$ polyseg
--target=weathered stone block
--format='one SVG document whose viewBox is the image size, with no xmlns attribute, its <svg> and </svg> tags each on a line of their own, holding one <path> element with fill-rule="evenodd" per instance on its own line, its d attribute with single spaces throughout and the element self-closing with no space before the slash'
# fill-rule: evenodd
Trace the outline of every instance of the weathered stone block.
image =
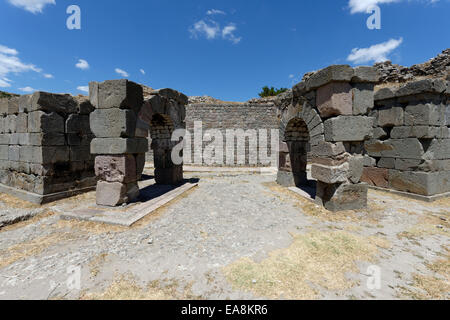
<svg viewBox="0 0 450 320">
<path fill-rule="evenodd" d="M 70 158 L 69 153 L 69 147 L 65 146 L 52 146 L 48 147 L 30 146 L 22 146 L 20 149 L 20 161 L 24 162 L 44 164 L 51 164 L 64 162 L 68 162 Z"/>
<path fill-rule="evenodd" d="M 383 139 L 388 137 L 388 133 L 382 128 L 380 127 L 376 127 L 375 129 L 374 127 L 374 131 L 373 138 L 376 139 Z"/>
<path fill-rule="evenodd" d="M 56 94 L 44 92 L 35 92 L 31 98 L 31 111 L 43 111 L 48 113 L 52 113 L 54 112 L 62 114 L 69 114 L 77 112 L 77 103 L 71 95 L 67 94 Z"/>
<path fill-rule="evenodd" d="M 17 115 L 16 124 L 16 132 L 19 133 L 24 133 L 28 132 L 28 115 L 24 113 L 20 113 Z"/>
<path fill-rule="evenodd" d="M 361 181 L 369 184 L 375 186 L 383 188 L 388 188 L 389 186 L 389 171 L 390 170 L 386 169 L 371 167 L 366 167 L 365 169 L 364 167 L 362 178 L 361 176 Z"/>
<path fill-rule="evenodd" d="M 113 154 L 135 154 L 144 153 L 149 150 L 147 139 L 143 138 L 126 139 L 122 138 L 97 138 L 92 140 L 91 145 L 91 154 L 106 154 L 104 155 Z"/>
<path fill-rule="evenodd" d="M 404 123 L 404 112 L 403 108 L 399 107 L 394 107 L 386 109 L 382 109 L 378 111 L 378 125 L 382 127 L 402 126 Z"/>
<path fill-rule="evenodd" d="M 123 79 L 121 80 L 113 80 L 100 83 L 90 83 L 90 100 L 92 105 L 99 109 L 119 108 L 126 109 L 131 109 L 138 111 L 141 107 L 143 103 L 143 90 L 141 86 L 133 82 Z"/>
<path fill-rule="evenodd" d="M 396 170 L 405 171 L 414 171 L 418 170 L 419 167 L 423 161 L 424 160 L 414 159 L 396 159 L 395 164 L 395 168 Z"/>
<path fill-rule="evenodd" d="M 351 157 L 350 157 L 348 161 L 349 167 L 348 178 L 351 182 L 355 184 L 360 182 L 363 173 L 365 157 L 361 155 L 356 155 Z"/>
<path fill-rule="evenodd" d="M 19 113 L 28 113 L 32 111 L 32 95 L 23 95 L 19 97 L 19 103 L 18 101 L 19 107 Z"/>
<path fill-rule="evenodd" d="M 395 168 L 395 159 L 393 158 L 381 158 L 378 162 L 377 166 L 380 168 L 393 169 Z"/>
<path fill-rule="evenodd" d="M 175 185 L 179 184 L 183 182 L 183 167 L 181 166 L 175 166 L 171 168 L 155 168 L 155 179 L 157 184 L 166 185 Z"/>
<path fill-rule="evenodd" d="M 97 184 L 96 196 L 97 198 L 97 204 L 103 206 L 109 206 L 111 207 L 120 205 L 124 203 L 130 202 L 136 198 L 139 194 L 139 190 L 136 184 L 129 184 L 129 185 L 117 182 L 111 182 L 99 181 Z"/>
<path fill-rule="evenodd" d="M 410 105 L 406 107 L 405 112 L 405 125 L 410 126 L 416 126 L 420 125 L 429 126 L 427 125 L 435 126 L 439 126 L 444 124 L 445 119 L 443 106 L 439 105 L 439 106 L 432 104 L 419 104 L 415 105 Z"/>
<path fill-rule="evenodd" d="M 129 137 L 133 138 L 136 130 L 136 124 L 137 120 L 136 115 L 133 110 L 123 110 L 116 108 L 111 109 L 98 109 L 90 114 L 90 128 L 97 138 Z"/>
<path fill-rule="evenodd" d="M 334 142 L 359 141 L 363 141 L 371 137 L 373 134 L 372 122 L 370 118 L 361 116 L 340 116 L 338 117 L 332 118 L 325 121 L 324 125 L 325 129 L 325 140 L 330 142 Z"/>
<path fill-rule="evenodd" d="M 429 172 L 446 171 L 450 171 L 450 159 L 447 159 L 443 160 L 425 160 L 421 165 L 420 163 L 419 169 L 420 171 Z"/>
<path fill-rule="evenodd" d="M 0 117 L 8 114 L 8 99 L 6 98 L 0 98 Z"/>
<path fill-rule="evenodd" d="M 396 139 L 415 137 L 420 139 L 424 138 L 428 139 L 442 136 L 442 131 L 440 127 L 422 126 L 410 126 L 408 127 L 404 126 L 399 127 L 392 128 L 391 134 L 391 138 Z"/>
<path fill-rule="evenodd" d="M 20 159 L 19 150 L 20 152 L 20 147 L 18 146 L 10 146 L 9 149 L 9 160 L 12 161 L 19 161 Z"/>
<path fill-rule="evenodd" d="M 91 134 L 90 125 L 90 120 L 88 115 L 72 114 L 67 118 L 65 126 L 66 126 L 66 133 L 75 133 L 84 135 Z"/>
<path fill-rule="evenodd" d="M 354 71 L 350 66 L 346 65 L 334 65 L 329 67 L 328 67 L 317 72 L 312 75 L 306 82 L 306 90 L 309 91 L 318 88 L 327 84 L 331 82 L 350 82 L 354 75 Z"/>
<path fill-rule="evenodd" d="M 137 167 L 135 157 L 132 155 L 124 155 L 120 156 L 97 156 L 95 159 L 95 173 L 97 177 L 101 180 L 109 182 L 115 182 L 128 183 L 132 182 L 137 181 Z"/>
<path fill-rule="evenodd" d="M 90 153 L 90 146 L 88 145 L 86 146 L 71 146 L 70 149 L 70 161 L 86 161 L 91 160 L 92 157 Z"/>
<path fill-rule="evenodd" d="M 333 157 L 342 154 L 346 151 L 343 142 L 333 143 L 323 141 L 317 145 L 312 147 L 311 149 L 311 153 L 316 156 L 328 156 Z"/>
<path fill-rule="evenodd" d="M 279 170 L 277 174 L 277 183 L 282 186 L 287 187 L 294 187 L 295 185 L 295 180 L 292 171 Z"/>
<path fill-rule="evenodd" d="M 389 170 L 389 186 L 396 190 L 427 196 L 431 196 L 448 192 L 450 191 L 450 172 L 448 171 L 428 173 L 428 172 L 399 171 L 396 170 Z"/>
<path fill-rule="evenodd" d="M 415 159 L 422 159 L 424 153 L 424 149 L 422 145 L 418 139 L 414 138 L 409 138 L 405 139 L 392 139 L 384 141 L 385 150 L 381 152 L 382 157 L 392 158 Z"/>
<path fill-rule="evenodd" d="M 317 180 L 325 183 L 332 184 L 344 182 L 347 182 L 347 178 L 349 174 L 349 163 L 345 163 L 339 166 L 326 166 L 317 164 L 313 164 L 311 170 L 312 177 Z"/>
<path fill-rule="evenodd" d="M 450 159 L 450 139 L 433 139 L 433 140 L 428 148 L 426 153 L 423 158 L 423 159 L 428 160 L 441 160 Z"/>
<path fill-rule="evenodd" d="M 374 84 L 368 83 L 359 83 L 355 84 L 352 90 L 353 111 L 353 115 L 365 115 L 374 108 Z"/>
<path fill-rule="evenodd" d="M 10 134 L 0 134 L 0 145 L 9 145 L 10 139 Z"/>
<path fill-rule="evenodd" d="M 316 203 L 324 206 L 327 210 L 335 212 L 349 210 L 358 210 L 367 207 L 368 186 L 365 184 L 343 184 L 329 185 L 319 182 L 317 188 Z"/>
<path fill-rule="evenodd" d="M 7 145 L 0 145 L 0 160 L 9 160 L 9 146 Z"/>
<path fill-rule="evenodd" d="M 146 158 L 145 154 L 138 154 L 135 156 L 136 160 L 136 165 L 137 179 L 138 181 L 141 180 L 143 171 L 144 171 Z"/>
<path fill-rule="evenodd" d="M 362 66 L 354 68 L 354 76 L 352 80 L 352 82 L 357 82 L 357 83 L 361 82 L 365 83 L 366 82 L 371 83 L 375 83 L 379 82 L 379 80 L 380 76 L 378 72 L 375 68 L 366 66 Z"/>
<path fill-rule="evenodd" d="M 383 88 L 381 89 L 376 91 L 374 95 L 374 98 L 375 102 L 391 99 L 394 99 L 396 96 L 396 89 L 394 88 Z"/>
<path fill-rule="evenodd" d="M 31 133 L 64 133 L 64 120 L 61 116 L 56 113 L 47 113 L 40 111 L 35 111 L 28 114 L 28 131 Z"/>
<path fill-rule="evenodd" d="M 19 134 L 19 145 L 38 146 L 65 146 L 65 135 L 62 133 L 30 133 L 26 134 Z"/>
<path fill-rule="evenodd" d="M 4 118 L 4 132 L 7 133 L 14 133 L 16 132 L 17 120 L 17 116 L 15 115 L 9 115 Z"/>
<path fill-rule="evenodd" d="M 8 114 L 11 115 L 17 115 L 19 112 L 19 98 L 17 97 L 13 97 L 8 100 Z"/>
<path fill-rule="evenodd" d="M 353 115 L 352 92 L 352 88 L 349 83 L 339 82 L 333 82 L 325 85 L 317 89 L 317 96 L 316 101 L 318 110 L 323 118 L 327 118 L 332 116 L 343 115 Z"/>
<path fill-rule="evenodd" d="M 410 82 L 399 88 L 397 92 L 397 96 L 406 96 L 419 94 L 426 93 L 441 93 L 445 92 L 446 88 L 446 84 L 444 80 L 438 79 L 426 79 L 417 81 Z"/>
</svg>

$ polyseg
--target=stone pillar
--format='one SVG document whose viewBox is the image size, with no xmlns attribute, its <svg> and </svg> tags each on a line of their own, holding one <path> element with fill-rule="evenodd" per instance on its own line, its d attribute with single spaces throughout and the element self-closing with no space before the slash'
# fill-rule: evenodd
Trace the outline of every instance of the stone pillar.
<svg viewBox="0 0 450 320">
<path fill-rule="evenodd" d="M 312 177 L 317 180 L 317 189 L 316 202 L 331 211 L 337 211 L 364 208 L 367 204 L 367 184 L 361 183 L 361 178 L 364 166 L 364 142 L 373 136 L 373 120 L 368 114 L 374 107 L 374 87 L 378 80 L 378 76 L 375 69 L 370 67 L 360 67 L 355 69 L 345 65 L 338 65 L 326 68 L 313 74 L 293 88 L 293 103 L 291 107 L 287 108 L 282 118 L 282 131 L 285 135 L 285 141 L 289 141 L 293 134 L 289 133 L 290 127 L 300 119 L 306 124 L 311 148 L 310 157 L 312 164 Z M 294 179 L 302 181 L 303 176 L 296 176 L 295 172 L 304 170 L 305 162 L 303 156 L 305 152 L 298 143 L 290 144 L 291 161 L 294 172 Z M 302 140 L 294 135 L 295 140 Z M 302 135 L 302 131 L 295 134 Z M 294 168 L 294 164 L 301 168 Z"/>
<path fill-rule="evenodd" d="M 95 155 L 95 172 L 99 180 L 97 186 L 97 205 L 114 206 L 133 201 L 139 196 L 138 179 L 143 171 L 143 164 L 142 155 L 148 151 L 148 143 L 146 138 L 138 135 L 137 124 L 138 115 L 143 103 L 143 91 L 141 86 L 127 80 L 114 80 L 101 83 L 90 83 L 90 99 L 92 104 L 96 109 L 90 116 L 90 127 L 96 138 L 91 142 L 91 153 Z"/>
</svg>

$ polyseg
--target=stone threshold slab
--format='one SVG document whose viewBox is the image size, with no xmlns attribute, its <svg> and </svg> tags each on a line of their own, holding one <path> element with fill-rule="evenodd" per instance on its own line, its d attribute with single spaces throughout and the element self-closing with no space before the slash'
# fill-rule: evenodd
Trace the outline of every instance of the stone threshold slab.
<svg viewBox="0 0 450 320">
<path fill-rule="evenodd" d="M 198 183 L 187 182 L 179 187 L 149 201 L 134 206 L 128 209 L 106 209 L 102 207 L 82 209 L 67 213 L 63 213 L 59 218 L 63 220 L 73 220 L 94 222 L 112 225 L 130 227 L 134 224 L 153 212 L 177 198 L 188 191 L 198 186 Z"/>
<path fill-rule="evenodd" d="M 70 197 L 96 190 L 96 186 L 89 187 L 85 188 L 66 191 L 52 194 L 42 195 L 22 190 L 11 187 L 1 184 L 0 185 L 0 193 L 4 193 L 13 196 L 22 200 L 41 205 Z"/>
<path fill-rule="evenodd" d="M 299 188 L 295 187 L 289 187 L 288 190 L 298 195 L 311 202 L 315 204 L 315 199 L 307 192 Z"/>
<path fill-rule="evenodd" d="M 431 203 L 444 198 L 450 197 L 450 192 L 432 196 L 425 196 L 396 190 L 378 187 L 369 185 L 369 188 L 373 190 L 389 193 L 401 196 L 408 198 L 426 202 Z"/>
</svg>

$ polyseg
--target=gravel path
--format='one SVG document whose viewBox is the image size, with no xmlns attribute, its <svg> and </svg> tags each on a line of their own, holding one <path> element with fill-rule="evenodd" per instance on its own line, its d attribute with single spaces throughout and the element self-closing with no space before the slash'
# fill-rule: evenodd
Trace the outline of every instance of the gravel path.
<svg viewBox="0 0 450 320">
<path fill-rule="evenodd" d="M 354 212 L 348 217 L 334 214 L 314 216 L 311 206 L 292 193 L 276 186 L 273 175 L 219 175 L 206 174 L 188 174 L 200 178 L 199 187 L 148 217 L 130 229 L 89 223 L 61 221 L 58 214 L 77 207 L 78 201 L 93 201 L 95 195 L 92 193 L 41 208 L 42 212 L 30 221 L 3 228 L 0 232 L 0 299 L 92 298 L 125 279 L 136 288 L 159 290 L 168 298 L 237 299 L 261 298 L 253 290 L 233 287 L 224 274 L 224 268 L 243 258 L 250 258 L 257 262 L 266 260 L 274 250 L 288 248 L 293 242 L 293 235 L 312 232 L 344 231 L 365 238 L 375 236 L 382 237 L 389 245 L 380 245 L 375 261 L 356 261 L 360 271 L 347 273 L 347 278 L 356 284 L 345 290 L 328 290 L 321 287 L 319 298 L 328 299 L 415 298 L 413 294 L 403 295 L 411 288 L 424 294 L 423 288 L 415 288 L 414 273 L 441 279 L 438 274 L 426 266 L 442 256 L 448 259 L 449 240 L 448 219 L 448 203 L 428 205 L 378 192 L 370 192 L 370 211 Z M 381 268 L 381 289 L 371 290 L 367 286 L 367 269 L 375 263 Z M 24 214 L 37 208 L 14 208 Z M 416 230 L 420 222 L 424 226 L 421 234 Z M 434 219 L 423 223 L 430 215 Z M 449 279 L 444 279 L 444 288 Z M 81 278 L 78 284 L 78 270 Z"/>
</svg>

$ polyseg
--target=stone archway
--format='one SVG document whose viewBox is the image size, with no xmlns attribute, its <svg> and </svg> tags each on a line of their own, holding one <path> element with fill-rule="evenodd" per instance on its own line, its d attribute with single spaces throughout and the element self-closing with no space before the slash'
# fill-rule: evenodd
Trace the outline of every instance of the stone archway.
<svg viewBox="0 0 450 320">
<path fill-rule="evenodd" d="M 290 105 L 281 110 L 280 140 L 280 160 L 278 176 L 278 183 L 285 186 L 300 186 L 307 182 L 306 173 L 306 167 L 308 159 L 312 162 L 311 172 L 312 178 L 317 180 L 316 202 L 331 211 L 335 211 L 364 208 L 367 204 L 367 185 L 360 182 L 364 164 L 364 142 L 372 137 L 374 121 L 368 116 L 374 105 L 374 85 L 379 80 L 375 69 L 370 67 L 360 67 L 355 69 L 345 65 L 327 67 L 315 73 L 304 81 L 294 86 L 292 99 Z"/>
<path fill-rule="evenodd" d="M 183 181 L 182 164 L 173 164 L 171 156 L 172 150 L 179 142 L 171 141 L 173 130 L 185 128 L 185 106 L 188 100 L 186 96 L 172 89 L 153 90 L 144 100 L 142 86 L 126 80 L 114 80 L 101 83 L 90 82 L 90 99 L 92 104 L 96 109 L 90 116 L 90 127 L 96 138 L 91 142 L 91 153 L 96 156 L 95 161 L 95 171 L 98 179 L 97 188 L 97 205 L 114 206 L 133 201 L 139 196 L 139 190 L 137 182 L 141 179 L 145 164 L 145 153 L 149 150 L 148 141 L 149 132 L 152 139 L 152 147 L 155 157 L 155 179 L 158 184 L 176 185 Z"/>
</svg>

